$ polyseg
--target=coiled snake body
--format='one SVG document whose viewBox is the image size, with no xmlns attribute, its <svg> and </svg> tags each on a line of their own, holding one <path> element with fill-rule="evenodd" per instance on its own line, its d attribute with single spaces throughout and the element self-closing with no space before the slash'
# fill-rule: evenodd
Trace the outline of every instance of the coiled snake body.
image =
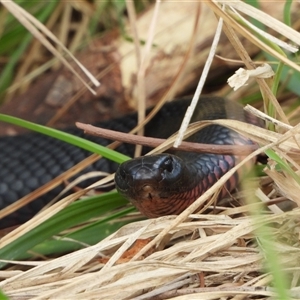
<svg viewBox="0 0 300 300">
<path fill-rule="evenodd" d="M 154 217 L 169 214 L 178 214 L 221 177 L 225 173 L 235 165 L 235 157 L 231 155 L 201 154 L 181 152 L 170 154 L 163 154 L 135 159 L 124 163 L 120 167 L 115 163 L 103 158 L 82 172 L 83 173 L 94 170 L 109 172 L 117 171 L 115 179 L 117 188 L 121 194 L 125 195 L 142 213 L 149 217 Z M 89 152 L 55 139 L 36 133 L 31 133 L 20 136 L 0 138 L 0 209 L 1 209 L 29 193 L 68 169 L 89 155 Z M 233 102 L 216 97 L 204 97 L 200 101 L 192 121 L 230 118 L 257 124 L 257 120 L 247 115 L 241 106 Z M 146 127 L 145 134 L 149 136 L 166 138 L 179 129 L 183 115 L 189 104 L 188 100 L 179 100 L 165 105 Z M 210 125 L 192 136 L 188 140 L 211 144 L 251 144 L 252 142 L 242 137 L 238 134 L 224 127 L 217 125 Z M 62 184 L 30 204 L 0 221 L 0 228 L 22 223 L 30 218 L 63 189 Z M 134 114 L 115 120 L 96 124 L 101 127 L 126 132 L 130 131 L 136 124 L 136 115 Z M 75 127 L 66 131 L 86 138 L 106 146 L 110 141 L 97 137 L 84 136 L 83 132 Z M 232 191 L 238 182 L 238 176 L 236 173 L 227 183 L 222 192 L 223 197 L 225 194 L 225 190 Z M 128 155 L 133 155 L 134 146 L 123 144 L 117 150 Z"/>
</svg>

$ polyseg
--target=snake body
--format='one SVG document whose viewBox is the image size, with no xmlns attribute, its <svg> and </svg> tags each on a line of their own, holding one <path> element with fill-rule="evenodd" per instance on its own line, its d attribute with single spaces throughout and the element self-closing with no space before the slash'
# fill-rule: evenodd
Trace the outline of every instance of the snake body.
<svg viewBox="0 0 300 300">
<path fill-rule="evenodd" d="M 179 213 L 226 172 L 235 165 L 235 156 L 225 155 L 186 153 L 179 152 L 172 154 L 163 154 L 156 156 L 135 159 L 121 165 L 119 169 L 117 164 L 106 159 L 101 159 L 80 173 L 80 174 L 95 170 L 107 172 L 114 172 L 118 169 L 115 180 L 119 191 L 124 195 L 147 216 L 152 217 L 165 214 Z M 92 153 L 58 140 L 36 133 L 30 133 L 17 136 L 0 138 L 0 210 L 54 178 Z M 179 129 L 183 115 L 189 104 L 188 100 L 179 100 L 165 105 L 146 127 L 145 132 L 147 136 L 166 138 Z M 192 121 L 207 119 L 232 118 L 247 122 L 255 123 L 244 112 L 241 106 L 222 98 L 214 97 L 202 98 Z M 29 219 L 42 208 L 64 188 L 62 184 L 38 199 L 0 221 L 0 229 L 22 223 Z M 234 144 L 236 139 L 238 143 L 247 144 L 252 142 L 221 126 L 213 125 L 205 128 L 190 138 L 190 140 L 204 143 L 225 144 Z M 101 127 L 124 132 L 129 132 L 137 123 L 136 113 L 121 118 L 96 124 Z M 69 128 L 67 132 L 83 137 L 105 146 L 111 142 L 103 138 L 87 136 L 80 130 L 76 128 Z M 117 150 L 129 156 L 133 156 L 134 146 L 123 143 Z M 158 174 L 159 185 L 164 186 L 162 191 L 156 193 L 155 181 L 150 183 L 150 175 Z M 238 179 L 236 174 L 225 186 L 230 191 L 236 186 Z M 183 175 L 180 180 L 174 182 L 174 177 L 169 177 L 168 170 L 172 169 L 172 176 L 178 171 Z M 178 186 L 177 194 L 171 194 L 173 189 L 167 186 L 168 179 L 170 179 L 172 187 Z M 162 177 L 167 180 L 160 182 Z M 132 179 L 137 183 L 132 185 Z"/>
</svg>

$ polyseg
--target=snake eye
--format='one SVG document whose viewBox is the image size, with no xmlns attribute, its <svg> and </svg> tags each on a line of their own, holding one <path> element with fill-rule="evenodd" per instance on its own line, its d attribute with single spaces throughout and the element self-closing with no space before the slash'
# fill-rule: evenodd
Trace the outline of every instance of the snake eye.
<svg viewBox="0 0 300 300">
<path fill-rule="evenodd" d="M 174 171 L 173 170 L 173 159 L 171 157 L 167 157 L 169 158 L 167 159 L 163 162 L 163 166 L 161 167 L 163 167 L 165 171 L 170 172 Z"/>
</svg>

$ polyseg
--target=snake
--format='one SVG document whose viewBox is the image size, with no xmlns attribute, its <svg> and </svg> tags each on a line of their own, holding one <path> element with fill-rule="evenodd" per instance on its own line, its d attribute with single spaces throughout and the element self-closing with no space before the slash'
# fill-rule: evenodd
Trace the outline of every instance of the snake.
<svg viewBox="0 0 300 300">
<path fill-rule="evenodd" d="M 226 155 L 177 151 L 170 153 L 165 153 L 134 158 L 119 165 L 112 161 L 102 158 L 87 168 L 81 171 L 77 176 L 92 171 L 115 172 L 115 183 L 117 191 L 130 201 L 141 213 L 150 218 L 180 213 L 192 203 L 219 179 L 223 175 L 236 165 L 238 158 L 234 155 Z M 51 180 L 89 156 L 90 152 L 54 138 L 37 133 L 32 132 L 27 134 L 0 137 L 0 209 L 4 208 Z M 192 118 L 192 122 L 203 120 L 228 119 L 238 120 L 260 126 L 259 120 L 244 111 L 242 106 L 234 102 L 220 97 L 207 96 L 201 97 Z M 145 136 L 167 138 L 179 129 L 185 112 L 189 105 L 191 99 L 181 99 L 165 104 L 150 122 L 145 126 Z M 209 125 L 191 136 L 188 141 L 210 144 L 223 145 L 232 145 L 236 144 L 249 145 L 253 142 L 234 131 L 219 125 Z M 44 195 L 6 217 L 0 220 L 0 229 L 24 223 L 40 210 L 64 189 L 63 183 Z M 137 125 L 137 115 L 133 113 L 117 119 L 97 123 L 96 126 L 127 133 Z M 109 144 L 109 140 L 98 137 L 85 135 L 82 130 L 73 127 L 65 129 L 66 132 L 82 137 L 105 146 Z M 239 181 L 240 174 L 236 173 L 227 181 L 220 194 L 220 198 L 235 189 Z M 122 143 L 116 150 L 130 156 L 134 155 L 134 145 Z M 145 147 L 144 153 L 150 150 Z M 91 183 L 86 181 L 85 186 Z"/>
<path fill-rule="evenodd" d="M 173 153 L 165 153 L 137 158 L 127 161 L 120 165 L 115 175 L 116 189 L 125 197 L 143 214 L 149 218 L 154 218 L 169 215 L 178 215 L 188 207 L 222 177 L 226 173 L 235 166 L 240 159 L 238 155 L 225 155 L 205 153 L 200 153 L 180 151 L 173 151 Z M 262 125 L 259 119 L 246 112 L 241 105 L 226 99 L 218 97 L 206 97 L 200 99 L 191 120 L 192 123 L 198 121 L 204 120 L 227 119 L 237 120 L 262 127 Z M 210 125 L 200 130 L 187 139 L 187 141 L 206 144 L 223 145 L 248 145 L 255 144 L 251 140 L 226 127 L 219 125 Z M 220 200 L 236 188 L 240 180 L 241 174 L 235 172 L 222 188 L 219 195 Z M 176 122 L 175 118 L 170 117 L 168 128 L 172 129 Z"/>
</svg>

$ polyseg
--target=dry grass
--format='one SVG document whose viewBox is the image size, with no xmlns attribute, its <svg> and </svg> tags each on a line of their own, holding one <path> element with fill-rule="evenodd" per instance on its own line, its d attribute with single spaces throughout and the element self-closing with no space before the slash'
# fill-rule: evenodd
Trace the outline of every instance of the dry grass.
<svg viewBox="0 0 300 300">
<path fill-rule="evenodd" d="M 240 161 L 236 168 L 226 174 L 210 189 L 177 218 L 172 216 L 137 222 L 126 226 L 96 245 L 56 258 L 26 262 L 12 262 L 12 266 L 0 274 L 5 279 L 0 284 L 0 288 L 12 299 L 199 299 L 263 299 L 267 297 L 275 298 L 278 292 L 274 288 L 274 274 L 269 273 L 265 268 L 274 252 L 283 277 L 288 281 L 289 297 L 299 298 L 299 262 L 300 258 L 298 221 L 300 216 L 299 203 L 300 186 L 299 175 L 299 126 L 280 126 L 280 122 L 275 122 L 279 133 L 236 122 L 226 120 L 220 122 L 250 137 L 261 145 L 260 149 Z M 213 203 L 208 204 L 215 214 L 193 213 L 210 199 L 236 170 L 264 151 L 273 151 L 268 153 L 271 158 L 265 171 L 267 176 L 260 179 L 261 185 L 252 185 L 253 179 L 245 182 L 245 191 L 242 195 L 238 194 L 231 199 L 232 207 L 213 206 Z M 245 29 L 234 20 L 232 13 L 223 12 L 216 2 L 207 2 L 217 15 L 223 16 L 225 23 L 225 32 L 248 69 L 256 67 L 239 41 L 236 32 L 244 34 L 263 49 L 268 50 L 268 45 L 262 45 L 253 34 Z M 256 79 L 265 100 L 273 103 L 277 115 L 282 120 L 288 120 L 271 89 L 264 79 Z M 282 212 L 278 206 L 274 206 L 277 201 L 291 199 L 297 208 L 289 212 Z M 233 204 L 241 197 L 248 200 L 245 205 L 237 207 Z M 255 198 L 273 205 L 268 208 L 262 204 L 254 203 Z M 272 243 L 273 253 L 266 251 L 268 243 Z M 299 66 L 289 61 L 289 66 L 299 70 Z M 286 62 L 286 58 L 277 53 L 276 57 Z M 263 16 L 267 22 L 272 22 L 271 17 Z M 299 37 L 299 33 L 295 33 L 294 43 Z M 249 210 L 254 215 L 248 216 Z M 134 243 L 141 240 L 145 242 Z"/>
<path fill-rule="evenodd" d="M 277 215 L 267 215 L 255 220 L 249 217 L 232 218 L 228 215 L 207 215 L 195 214 L 169 231 L 159 242 L 160 251 L 155 251 L 150 255 L 139 260 L 126 261 L 126 257 L 118 263 L 121 256 L 137 239 L 153 239 L 166 228 L 173 227 L 174 217 L 164 217 L 154 220 L 148 220 L 134 223 L 126 226 L 111 236 L 96 245 L 49 261 L 27 262 L 14 263 L 17 267 L 0 274 L 8 277 L 0 285 L 8 296 L 12 299 L 100 299 L 147 299 L 159 295 L 160 299 L 165 299 L 170 296 L 183 295 L 196 299 L 201 295 L 201 299 L 212 299 L 229 296 L 246 295 L 252 295 L 269 296 L 273 295 L 272 290 L 265 287 L 272 284 L 272 276 L 261 273 L 264 263 L 264 257 L 256 247 L 254 231 L 266 223 L 271 223 L 277 228 L 274 232 L 277 241 L 274 245 L 281 256 L 282 263 L 289 267 L 290 276 L 296 276 L 300 269 L 294 266 L 295 260 L 300 260 L 298 246 L 291 243 L 297 236 L 295 225 L 299 217 L 299 212 L 295 211 L 289 213 Z M 288 227 L 291 244 L 287 246 L 286 241 L 280 241 L 283 227 Z M 106 264 L 101 263 L 101 257 L 111 257 Z M 34 266 L 25 272 L 22 266 Z"/>
</svg>

